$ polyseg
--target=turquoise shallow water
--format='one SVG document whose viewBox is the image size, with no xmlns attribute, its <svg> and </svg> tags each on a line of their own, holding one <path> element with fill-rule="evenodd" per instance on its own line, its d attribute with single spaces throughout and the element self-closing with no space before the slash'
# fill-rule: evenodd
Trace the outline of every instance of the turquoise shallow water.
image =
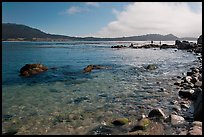
<svg viewBox="0 0 204 137">
<path fill-rule="evenodd" d="M 133 121 L 140 117 L 142 113 L 148 114 L 151 109 L 155 107 L 161 107 L 167 115 L 172 111 L 170 102 L 173 98 L 177 98 L 177 91 L 173 84 L 176 77 L 189 70 L 189 68 L 196 64 L 196 56 L 191 53 L 184 51 L 172 49 L 131 49 L 127 48 L 123 49 L 112 49 L 111 46 L 119 44 L 125 44 L 129 46 L 130 42 L 118 43 L 120 42 L 71 42 L 67 43 L 41 42 L 3 42 L 2 49 L 2 115 L 9 118 L 2 120 L 2 129 L 5 130 L 12 128 L 18 129 L 18 134 L 85 134 L 96 126 L 105 123 L 107 126 L 114 118 L 123 117 L 127 117 Z M 54 68 L 38 75 L 32 76 L 27 78 L 18 76 L 20 68 L 28 63 L 41 63 L 50 68 Z M 83 73 L 83 68 L 90 64 L 107 66 L 108 69 L 95 70 L 90 73 Z M 151 71 L 144 69 L 149 64 L 156 64 L 159 68 Z M 167 89 L 164 92 L 161 88 Z"/>
</svg>

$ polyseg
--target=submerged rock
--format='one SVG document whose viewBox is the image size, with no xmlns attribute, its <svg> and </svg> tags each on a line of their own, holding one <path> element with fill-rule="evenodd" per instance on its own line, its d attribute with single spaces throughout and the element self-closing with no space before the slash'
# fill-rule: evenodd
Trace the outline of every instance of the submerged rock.
<svg viewBox="0 0 204 137">
<path fill-rule="evenodd" d="M 86 68 L 85 67 L 83 72 L 85 73 L 90 72 L 95 69 L 107 69 L 109 67 L 98 65 L 88 65 Z"/>
<path fill-rule="evenodd" d="M 27 64 L 21 68 L 20 71 L 20 76 L 28 76 L 38 74 L 47 70 L 49 69 L 47 67 L 42 65 L 43 64 Z"/>
<path fill-rule="evenodd" d="M 157 69 L 157 66 L 155 64 L 150 64 L 145 68 L 149 70 L 153 70 Z"/>
</svg>

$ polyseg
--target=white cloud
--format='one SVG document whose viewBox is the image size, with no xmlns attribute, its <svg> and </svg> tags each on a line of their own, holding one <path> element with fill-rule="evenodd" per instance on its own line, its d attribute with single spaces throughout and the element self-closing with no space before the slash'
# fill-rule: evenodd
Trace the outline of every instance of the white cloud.
<svg viewBox="0 0 204 137">
<path fill-rule="evenodd" d="M 67 9 L 65 13 L 69 14 L 73 14 L 82 12 L 82 9 L 81 8 L 76 6 L 74 6 L 70 7 L 69 9 Z"/>
<path fill-rule="evenodd" d="M 97 2 L 86 2 L 85 4 L 90 6 L 99 7 L 99 3 Z"/>
<path fill-rule="evenodd" d="M 198 37 L 202 32 L 202 12 L 196 12 L 191 9 L 188 5 L 188 3 L 176 2 L 159 3 L 157 2 L 146 2 L 144 3 L 140 2 L 132 3 L 125 7 L 123 11 L 118 11 L 113 9 L 113 13 L 117 16 L 117 19 L 111 22 L 106 26 L 100 30 L 100 31 L 92 35 L 99 37 L 110 37 L 131 36 L 135 35 L 154 34 L 161 34 L 165 35 L 171 33 L 179 37 L 183 37 L 188 36 Z M 198 7 L 199 8 L 202 6 Z"/>
</svg>

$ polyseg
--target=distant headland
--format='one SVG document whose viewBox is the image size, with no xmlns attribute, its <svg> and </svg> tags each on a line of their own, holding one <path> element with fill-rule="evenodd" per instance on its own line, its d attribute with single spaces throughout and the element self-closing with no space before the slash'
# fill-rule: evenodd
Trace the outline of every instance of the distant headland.
<svg viewBox="0 0 204 137">
<path fill-rule="evenodd" d="M 168 41 L 183 40 L 196 41 L 197 39 L 198 38 L 188 37 L 180 38 L 172 34 L 165 35 L 157 34 L 149 34 L 137 36 L 121 37 L 112 38 L 108 38 L 88 37 L 73 37 L 69 36 L 52 34 L 46 33 L 38 29 L 34 28 L 24 25 L 20 24 L 8 23 L 2 23 L 2 41 L 149 41 L 153 40 L 154 41 Z"/>
</svg>

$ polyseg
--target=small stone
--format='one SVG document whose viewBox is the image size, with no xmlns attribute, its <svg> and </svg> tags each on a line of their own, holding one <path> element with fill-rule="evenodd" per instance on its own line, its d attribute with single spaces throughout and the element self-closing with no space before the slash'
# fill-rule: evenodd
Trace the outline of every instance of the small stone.
<svg viewBox="0 0 204 137">
<path fill-rule="evenodd" d="M 200 121 L 195 121 L 191 124 L 194 126 L 202 127 L 202 122 Z"/>
<path fill-rule="evenodd" d="M 172 114 L 170 116 L 172 126 L 173 125 L 179 125 L 184 123 L 185 121 L 185 119 L 181 116 L 176 115 Z"/>
<path fill-rule="evenodd" d="M 202 81 L 198 81 L 195 83 L 195 87 L 202 87 Z"/>
</svg>

